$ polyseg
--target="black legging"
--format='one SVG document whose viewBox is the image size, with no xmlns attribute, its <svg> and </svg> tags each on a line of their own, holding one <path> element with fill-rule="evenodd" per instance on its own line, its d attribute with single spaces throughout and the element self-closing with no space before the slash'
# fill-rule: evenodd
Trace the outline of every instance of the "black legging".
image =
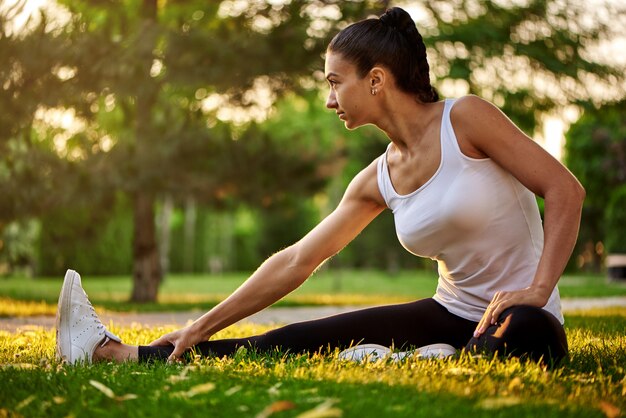
<svg viewBox="0 0 626 418">
<path fill-rule="evenodd" d="M 542 358 L 550 362 L 556 363 L 567 355 L 568 349 L 566 337 L 563 327 L 553 315 L 543 309 L 527 306 L 516 306 L 505 310 L 495 325 L 490 326 L 482 336 L 477 339 L 472 336 L 478 323 L 452 314 L 431 298 L 408 303 L 370 308 L 292 324 L 259 335 L 246 338 L 216 340 L 199 343 L 193 350 L 204 356 L 227 356 L 232 354 L 240 347 L 247 347 L 262 352 L 277 350 L 298 353 L 325 353 L 359 344 L 372 343 L 404 349 L 439 343 L 444 343 L 473 352 L 483 352 L 517 356 L 527 356 L 535 360 Z M 173 346 L 163 346 L 157 347 L 139 346 L 139 361 L 167 358 L 173 350 Z"/>
</svg>

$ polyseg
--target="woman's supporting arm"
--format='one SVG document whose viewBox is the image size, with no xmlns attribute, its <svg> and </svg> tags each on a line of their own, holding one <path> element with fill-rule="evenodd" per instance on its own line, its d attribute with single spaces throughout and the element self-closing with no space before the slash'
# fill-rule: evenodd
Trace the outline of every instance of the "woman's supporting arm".
<svg viewBox="0 0 626 418">
<path fill-rule="evenodd" d="M 515 126 L 501 111 L 491 104 L 475 96 L 467 96 L 457 102 L 452 111 L 452 117 L 462 150 L 474 157 L 488 157 L 508 171 L 536 195 L 543 197 L 545 202 L 544 221 L 544 245 L 536 273 L 530 287 L 516 291 L 497 292 L 488 307 L 476 330 L 476 335 L 481 335 L 489 325 L 495 323 L 502 311 L 511 306 L 520 305 L 545 306 L 565 267 L 576 243 L 585 191 L 582 186 L 569 170 Z"/>
</svg>

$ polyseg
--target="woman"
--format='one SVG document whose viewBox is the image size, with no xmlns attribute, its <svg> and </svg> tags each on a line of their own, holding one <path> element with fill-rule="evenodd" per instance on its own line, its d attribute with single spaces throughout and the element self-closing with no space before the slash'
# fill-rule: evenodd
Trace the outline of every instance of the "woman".
<svg viewBox="0 0 626 418">
<path fill-rule="evenodd" d="M 336 210 L 295 244 L 273 255 L 234 293 L 189 326 L 165 335 L 144 347 L 126 346 L 102 326 L 80 285 L 78 273 L 68 271 L 59 302 L 57 347 L 60 356 L 68 361 L 177 359 L 192 347 L 203 355 L 229 355 L 243 345 L 259 350 L 279 349 L 294 352 L 315 352 L 349 347 L 362 343 L 401 348 L 420 347 L 443 342 L 455 348 L 558 360 L 568 354 L 557 284 L 573 248 L 577 235 L 584 190 L 568 170 L 532 141 L 495 107 L 474 95 L 442 102 L 430 84 L 425 45 L 410 16 L 403 9 L 391 8 L 378 19 L 359 21 L 338 33 L 328 47 L 324 70 L 331 89 L 326 103 L 350 129 L 373 123 L 391 139 L 386 151 L 352 180 Z M 320 264 L 343 248 L 386 208 L 393 210 L 398 238 L 410 253 L 438 260 L 439 280 L 435 297 L 404 304 L 378 307 L 290 325 L 251 338 L 206 341 L 218 331 L 266 307 L 300 286 Z M 543 227 L 534 195 L 545 198 L 545 223 Z"/>
</svg>

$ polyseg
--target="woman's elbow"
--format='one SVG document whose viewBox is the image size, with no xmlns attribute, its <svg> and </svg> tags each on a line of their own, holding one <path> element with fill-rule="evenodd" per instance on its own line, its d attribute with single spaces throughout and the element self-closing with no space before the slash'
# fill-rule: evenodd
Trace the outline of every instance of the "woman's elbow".
<svg viewBox="0 0 626 418">
<path fill-rule="evenodd" d="M 285 262 L 285 267 L 294 274 L 308 277 L 317 266 L 311 255 L 306 253 L 297 243 L 284 249 L 282 254 L 286 257 Z"/>
<path fill-rule="evenodd" d="M 576 178 L 572 187 L 573 189 L 573 195 L 574 195 L 577 202 L 582 206 L 586 196 L 586 191 L 584 187 Z"/>
<path fill-rule="evenodd" d="M 576 212 L 582 211 L 583 204 L 586 196 L 586 192 L 584 187 L 577 179 L 573 178 L 572 181 L 567 184 L 567 186 L 562 188 L 560 198 L 565 205 L 571 208 Z"/>
</svg>

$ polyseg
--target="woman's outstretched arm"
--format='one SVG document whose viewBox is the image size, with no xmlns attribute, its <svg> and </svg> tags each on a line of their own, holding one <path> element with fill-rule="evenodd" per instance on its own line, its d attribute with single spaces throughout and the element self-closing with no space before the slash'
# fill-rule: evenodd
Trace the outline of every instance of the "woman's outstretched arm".
<svg viewBox="0 0 626 418">
<path fill-rule="evenodd" d="M 274 303 L 301 285 L 324 261 L 338 252 L 357 236 L 385 207 L 377 185 L 376 160 L 353 179 L 339 205 L 334 211 L 297 243 L 278 252 L 270 257 L 236 290 L 226 299 L 187 327 L 165 335 L 154 341 L 149 345 L 174 345 L 175 349 L 168 360 L 172 361 L 180 356 L 185 350 L 198 343 L 207 339 L 220 330 Z"/>
</svg>

